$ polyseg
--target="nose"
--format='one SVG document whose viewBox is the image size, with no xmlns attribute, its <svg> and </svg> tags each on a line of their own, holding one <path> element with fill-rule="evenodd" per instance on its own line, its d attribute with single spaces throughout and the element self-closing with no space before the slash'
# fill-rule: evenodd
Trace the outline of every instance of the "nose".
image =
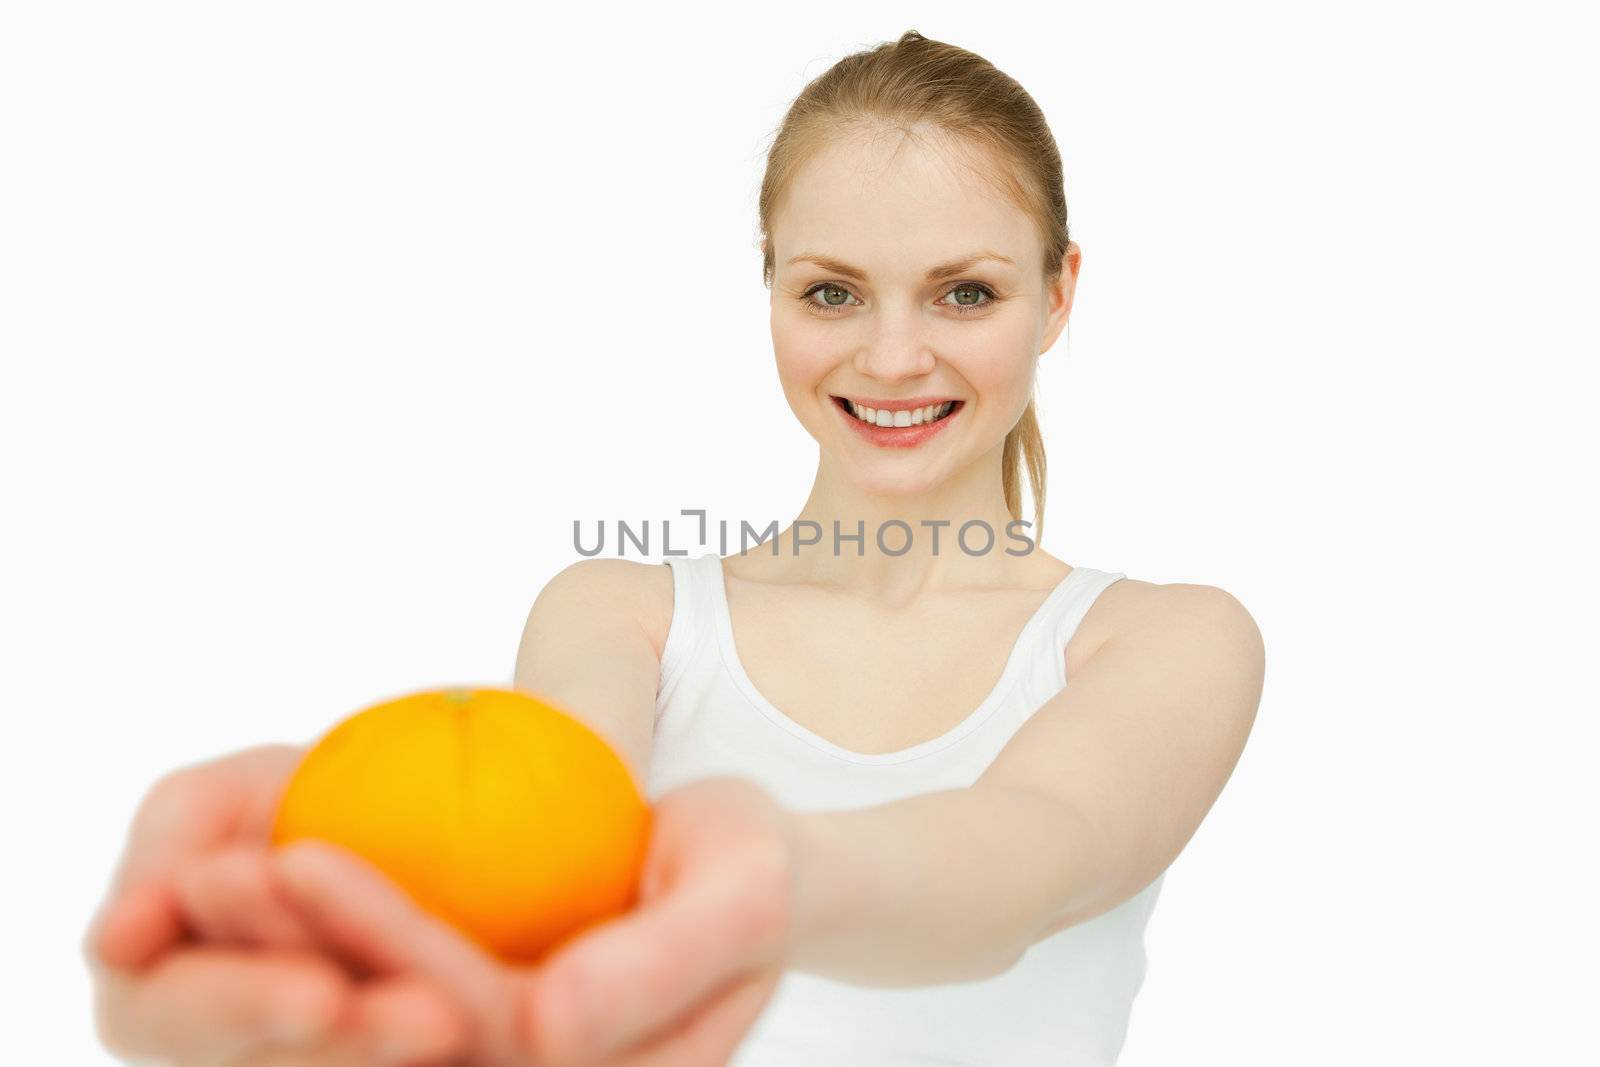
<svg viewBox="0 0 1600 1067">
<path fill-rule="evenodd" d="M 907 316 L 894 321 L 882 320 L 857 350 L 853 363 L 860 374 L 890 383 L 926 376 L 935 369 L 937 361 L 925 331 Z"/>
</svg>

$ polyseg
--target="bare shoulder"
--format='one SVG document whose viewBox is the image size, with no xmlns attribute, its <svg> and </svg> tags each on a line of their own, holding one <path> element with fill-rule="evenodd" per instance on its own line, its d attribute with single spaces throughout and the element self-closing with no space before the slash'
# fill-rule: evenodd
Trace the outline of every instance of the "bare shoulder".
<svg viewBox="0 0 1600 1067">
<path fill-rule="evenodd" d="M 1260 643 L 1260 635 L 1254 620 L 1241 602 L 1230 593 L 1216 586 L 1190 583 L 1155 583 L 1124 577 L 1106 587 L 1100 594 L 1083 620 L 1068 650 L 1069 668 L 1085 661 L 1110 638 L 1135 633 L 1145 628 L 1179 626 L 1230 630 L 1243 644 Z"/>
<path fill-rule="evenodd" d="M 654 704 L 658 690 L 660 651 L 657 637 L 660 595 L 671 596 L 670 583 L 664 591 L 658 574 L 667 568 L 620 559 L 585 558 L 565 566 L 547 581 L 530 610 L 517 651 L 512 686 L 540 696 L 582 720 L 614 746 L 642 782 L 650 766 Z"/>
<path fill-rule="evenodd" d="M 651 564 L 627 559 L 594 557 L 577 560 L 556 573 L 546 585 L 546 591 L 552 595 L 587 605 L 604 606 L 609 611 L 624 610 L 644 631 L 659 658 L 671 620 L 674 595 L 673 579 L 670 568 L 663 564 Z"/>
</svg>

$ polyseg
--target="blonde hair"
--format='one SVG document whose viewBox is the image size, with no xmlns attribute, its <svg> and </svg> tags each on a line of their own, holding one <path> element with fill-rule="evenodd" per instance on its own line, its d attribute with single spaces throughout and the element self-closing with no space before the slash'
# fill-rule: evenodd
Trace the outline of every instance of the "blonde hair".
<svg viewBox="0 0 1600 1067">
<path fill-rule="evenodd" d="M 774 255 L 770 234 L 774 211 L 791 178 L 814 154 L 841 134 L 880 127 L 895 129 L 905 138 L 918 139 L 915 127 L 929 127 L 946 136 L 941 143 L 959 150 L 972 173 L 993 186 L 1034 220 L 1044 247 L 1042 269 L 1047 285 L 1058 283 L 1070 240 L 1060 152 L 1040 108 L 1019 83 L 973 52 L 907 31 L 897 40 L 846 56 L 807 84 L 789 108 L 770 143 L 759 199 L 759 222 L 763 243 L 763 281 L 770 288 L 774 274 Z M 1035 543 L 1042 537 L 1047 462 L 1033 397 L 1003 444 L 1002 471 L 1005 504 L 1013 519 L 1022 519 L 1020 480 L 1025 465 L 1035 503 Z"/>
</svg>

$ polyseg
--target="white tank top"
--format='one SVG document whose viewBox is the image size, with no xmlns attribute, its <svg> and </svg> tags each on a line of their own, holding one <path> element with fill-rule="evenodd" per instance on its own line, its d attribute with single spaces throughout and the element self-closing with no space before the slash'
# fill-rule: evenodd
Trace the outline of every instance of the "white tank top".
<svg viewBox="0 0 1600 1067">
<path fill-rule="evenodd" d="M 753 685 L 736 654 L 720 556 L 708 553 L 695 557 L 669 557 L 676 599 L 662 655 L 647 792 L 652 801 L 670 789 L 705 776 L 731 774 L 755 780 L 793 811 L 857 808 L 973 783 L 1031 714 L 1066 684 L 1064 656 L 1070 638 L 1101 590 L 1126 575 L 1077 566 L 1051 591 L 1018 635 L 995 687 L 967 718 L 940 736 L 892 753 L 862 754 L 834 744 L 777 710 Z M 1130 1008 L 1145 974 L 1144 930 L 1166 872 L 1113 910 L 1037 942 L 1006 972 L 984 980 L 917 987 L 865 987 L 793 970 L 785 971 L 771 999 L 730 1061 L 730 1067 L 905 1067 L 954 1064 L 975 1067 L 1111 1067 L 1124 1042 Z"/>
</svg>

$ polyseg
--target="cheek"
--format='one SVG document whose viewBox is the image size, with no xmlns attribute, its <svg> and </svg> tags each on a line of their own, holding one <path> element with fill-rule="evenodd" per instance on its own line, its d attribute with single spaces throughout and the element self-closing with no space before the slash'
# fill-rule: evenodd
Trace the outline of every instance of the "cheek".
<svg viewBox="0 0 1600 1067">
<path fill-rule="evenodd" d="M 840 358 L 826 336 L 816 331 L 786 326 L 773 332 L 773 350 L 779 377 L 786 385 L 803 388 L 817 383 L 837 367 Z"/>
<path fill-rule="evenodd" d="M 1037 361 L 1025 342 L 1019 345 L 1005 346 L 997 345 L 988 358 L 978 357 L 966 360 L 957 368 L 980 398 L 988 400 L 992 409 L 999 411 L 1015 408 L 1018 413 L 1024 408 L 1033 391 Z"/>
</svg>

